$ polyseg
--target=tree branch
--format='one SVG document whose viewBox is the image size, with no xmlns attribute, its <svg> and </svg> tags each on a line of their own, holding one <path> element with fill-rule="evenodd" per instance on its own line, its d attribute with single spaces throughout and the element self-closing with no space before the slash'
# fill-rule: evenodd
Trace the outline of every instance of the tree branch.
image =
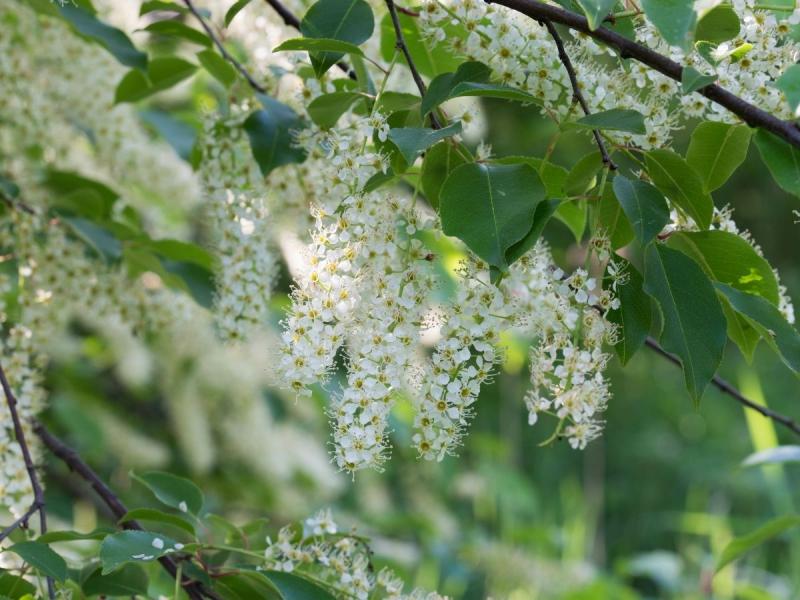
<svg viewBox="0 0 800 600">
<path fill-rule="evenodd" d="M 745 397 L 732 385 L 732 384 L 716 375 L 712 379 L 712 384 L 724 393 L 730 396 L 743 405 L 748 408 L 754 410 L 764 416 L 773 420 L 787 428 L 796 434 L 800 436 L 800 424 L 789 417 L 776 412 L 765 406 L 760 405 Z M 647 336 L 645 344 L 659 354 L 674 364 L 680 367 L 682 366 L 681 362 L 676 356 L 666 351 L 654 338 Z"/>
<path fill-rule="evenodd" d="M 545 26 L 556 45 L 559 57 L 568 75 L 573 92 L 574 101 L 577 101 L 586 116 L 591 114 L 589 107 L 581 91 L 574 67 L 564 47 L 563 41 L 554 25 L 548 20 L 542 20 L 541 23 Z M 592 132 L 601 155 L 603 164 L 612 170 L 616 170 L 617 166 L 611 159 L 598 129 L 593 129 Z"/>
<path fill-rule="evenodd" d="M 396 46 L 403 54 L 410 70 L 415 83 L 421 96 L 424 96 L 426 92 L 426 86 L 416 66 L 408 48 L 405 42 L 396 7 L 393 0 L 385 0 L 393 25 L 396 37 Z M 441 126 L 433 111 L 430 114 L 432 129 L 440 129 Z"/>
<path fill-rule="evenodd" d="M 38 511 L 40 524 L 40 534 L 47 533 L 47 522 L 44 495 L 39 480 L 25 436 L 17 409 L 18 402 L 12 390 L 2 366 L 0 364 L 0 380 L 12 421 L 16 440 L 20 447 L 25 465 L 34 495 L 34 501 L 23 517 L 4 530 L 0 540 L 8 536 L 16 527 L 26 525 L 29 517 Z M 48 594 L 51 599 L 55 598 L 54 584 L 52 578 L 47 577 Z"/>
<path fill-rule="evenodd" d="M 285 24 L 300 31 L 301 21 L 287 8 L 278 0 L 264 0 L 282 19 Z M 357 78 L 355 71 L 346 63 L 342 61 L 338 61 L 335 65 L 351 79 L 356 80 Z"/>
<path fill-rule="evenodd" d="M 483 0 L 489 3 L 500 4 L 525 15 L 537 21 L 548 21 L 564 25 L 569 28 L 583 33 L 616 49 L 622 58 L 632 58 L 676 81 L 680 82 L 683 69 L 681 65 L 665 56 L 658 53 L 611 30 L 601 27 L 591 30 L 585 17 L 564 9 L 558 6 L 534 0 Z M 793 122 L 780 119 L 746 101 L 716 84 L 710 84 L 701 88 L 697 92 L 730 111 L 750 126 L 762 128 L 776 135 L 795 147 L 800 148 L 800 131 Z"/>
<path fill-rule="evenodd" d="M 115 518 L 120 519 L 128 513 L 128 509 L 119 498 L 85 462 L 80 457 L 75 450 L 69 447 L 51 433 L 39 421 L 34 421 L 33 430 L 43 443 L 53 454 L 67 465 L 69 469 L 75 473 L 90 485 L 98 496 L 109 509 Z M 200 583 L 182 574 L 181 579 L 181 585 L 192 600 L 201 600 L 205 597 L 217 599 L 217 594 Z M 176 564 L 170 557 L 165 556 L 158 559 L 165 570 L 174 578 L 178 578 L 178 568 Z M 126 521 L 121 525 L 124 529 L 135 530 L 145 530 L 136 520 Z"/>
<path fill-rule="evenodd" d="M 266 89 L 258 83 L 248 71 L 230 54 L 205 20 L 196 8 L 191 0 L 182 0 L 188 9 L 200 23 L 202 27 L 218 49 L 223 58 L 229 62 L 246 80 L 251 87 L 256 91 L 260 93 L 266 93 Z"/>
</svg>

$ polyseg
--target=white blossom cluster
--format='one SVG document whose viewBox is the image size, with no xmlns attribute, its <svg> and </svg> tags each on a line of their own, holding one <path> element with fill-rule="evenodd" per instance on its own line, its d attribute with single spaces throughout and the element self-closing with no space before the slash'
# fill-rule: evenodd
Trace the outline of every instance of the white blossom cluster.
<svg viewBox="0 0 800 600">
<path fill-rule="evenodd" d="M 292 526 L 281 528 L 275 541 L 268 537 L 265 555 L 268 568 L 288 572 L 309 572 L 336 596 L 366 600 L 372 598 L 386 600 L 446 600 L 436 592 L 426 592 L 416 589 L 407 595 L 403 593 L 404 583 L 390 568 L 383 568 L 375 575 L 371 561 L 369 548 L 362 538 L 340 532 L 329 510 L 324 510 L 303 522 L 301 534 Z"/>
</svg>

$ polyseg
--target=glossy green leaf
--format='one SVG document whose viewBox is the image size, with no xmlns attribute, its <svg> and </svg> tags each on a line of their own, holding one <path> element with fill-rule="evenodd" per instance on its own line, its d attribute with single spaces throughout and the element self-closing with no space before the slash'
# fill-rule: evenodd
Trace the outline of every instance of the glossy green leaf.
<svg viewBox="0 0 800 600">
<path fill-rule="evenodd" d="M 446 138 L 460 133 L 462 128 L 461 122 L 458 121 L 448 126 L 437 130 L 426 128 L 417 128 L 413 127 L 399 128 L 393 128 L 389 130 L 388 138 L 397 148 L 403 157 L 409 165 L 413 164 L 419 154 L 436 143 Z"/>
<path fill-rule="evenodd" d="M 585 200 L 567 200 L 560 202 L 553 216 L 566 225 L 578 244 L 582 240 L 586 227 L 588 215 L 587 204 Z"/>
<path fill-rule="evenodd" d="M 727 565 L 736 560 L 752 549 L 764 543 L 770 539 L 790 529 L 800 525 L 800 516 L 792 515 L 784 515 L 769 522 L 749 534 L 735 538 L 724 548 L 722 553 L 716 564 L 716 571 L 720 570 Z"/>
<path fill-rule="evenodd" d="M 651 299 L 645 292 L 643 288 L 644 281 L 640 273 L 627 261 L 620 257 L 615 257 L 615 261 L 624 268 L 625 277 L 622 283 L 617 286 L 616 295 L 620 302 L 619 308 L 609 312 L 608 319 L 619 326 L 619 337 L 615 347 L 616 353 L 624 366 L 643 345 L 650 331 L 652 320 L 652 304 Z"/>
<path fill-rule="evenodd" d="M 254 599 L 265 600 L 285 600 L 276 587 L 263 573 L 243 570 L 235 573 L 222 574 L 214 580 L 214 590 L 221 596 L 222 600 L 250 600 Z"/>
<path fill-rule="evenodd" d="M 320 127 L 324 129 L 328 129 L 334 126 L 341 116 L 358 100 L 365 97 L 359 92 L 355 92 L 341 91 L 320 95 L 308 104 L 307 110 L 312 120 Z"/>
<path fill-rule="evenodd" d="M 0 571 L 0 598 L 10 598 L 14 600 L 33 598 L 36 593 L 36 587 L 22 577 L 5 572 Z"/>
<path fill-rule="evenodd" d="M 289 107 L 270 97 L 259 94 L 259 99 L 263 108 L 252 113 L 244 123 L 244 128 L 249 138 L 252 151 L 255 159 L 263 175 L 268 175 L 273 169 L 287 164 L 304 162 L 305 158 L 305 151 L 294 144 L 293 134 L 304 126 L 303 122 L 297 114 Z"/>
<path fill-rule="evenodd" d="M 47 170 L 44 182 L 47 187 L 54 192 L 53 200 L 57 209 L 66 210 L 73 214 L 85 217 L 91 220 L 109 219 L 114 205 L 119 196 L 115 191 L 102 183 L 70 171 Z"/>
<path fill-rule="evenodd" d="M 616 0 L 577 0 L 578 4 L 583 11 L 589 24 L 590 29 L 594 30 L 601 26 L 606 16 L 608 16 L 615 4 Z"/>
<path fill-rule="evenodd" d="M 636 110 L 616 108 L 587 115 L 570 124 L 588 129 L 600 129 L 622 131 L 643 135 L 647 133 L 644 121 L 644 116 Z"/>
<path fill-rule="evenodd" d="M 325 589 L 299 575 L 280 571 L 264 571 L 263 574 L 278 590 L 283 600 L 334 600 L 335 597 Z"/>
<path fill-rule="evenodd" d="M 488 81 L 492 71 L 485 64 L 475 61 L 469 61 L 461 64 L 455 72 L 444 73 L 437 76 L 431 81 L 421 103 L 420 109 L 423 116 L 440 104 L 451 98 L 451 92 L 456 85 L 466 82 L 484 83 Z"/>
<path fill-rule="evenodd" d="M 665 198 L 655 187 L 643 181 L 636 179 L 630 180 L 621 175 L 617 175 L 613 181 L 613 190 L 627 217 L 629 222 L 642 245 L 649 243 L 670 221 L 669 210 Z"/>
<path fill-rule="evenodd" d="M 228 27 L 235 17 L 249 4 L 251 0 L 237 0 L 226 12 L 224 18 L 225 26 Z"/>
<path fill-rule="evenodd" d="M 787 68 L 775 82 L 776 87 L 782 91 L 792 111 L 796 116 L 800 116 L 800 65 L 794 64 Z"/>
<path fill-rule="evenodd" d="M 189 534 L 193 536 L 196 534 L 194 526 L 187 520 L 181 517 L 158 510 L 149 508 L 141 508 L 128 511 L 123 517 L 118 520 L 120 524 L 132 521 L 140 521 L 164 524 L 181 529 Z"/>
<path fill-rule="evenodd" d="M 110 230 L 92 221 L 79 217 L 63 217 L 62 221 L 67 224 L 75 235 L 83 241 L 99 255 L 112 262 L 122 257 L 122 247 L 120 242 L 113 234 Z"/>
<path fill-rule="evenodd" d="M 58 9 L 63 18 L 69 22 L 72 27 L 82 35 L 102 45 L 123 65 L 144 71 L 147 67 L 148 61 L 146 54 L 136 49 L 128 37 L 120 30 L 110 26 L 97 19 L 93 14 L 70 2 L 60 3 Z"/>
<path fill-rule="evenodd" d="M 139 12 L 140 16 L 153 12 L 166 11 L 170 11 L 182 14 L 188 13 L 188 9 L 186 7 L 167 0 L 147 0 L 142 3 Z"/>
<path fill-rule="evenodd" d="M 202 509 L 204 499 L 202 491 L 192 482 L 187 479 L 163 472 L 152 471 L 140 475 L 134 474 L 132 477 L 147 487 L 163 504 L 179 510 L 184 513 L 190 513 L 197 516 Z"/>
<path fill-rule="evenodd" d="M 755 143 L 764 162 L 767 166 L 775 182 L 784 190 L 800 198 L 800 149 L 791 145 L 774 135 L 760 128 L 754 138 Z"/>
<path fill-rule="evenodd" d="M 104 539 L 101 545 L 99 555 L 102 566 L 102 574 L 112 573 L 126 563 L 137 563 L 154 561 L 161 557 L 184 549 L 183 545 L 162 534 L 157 534 L 144 531 L 130 530 L 110 535 Z"/>
<path fill-rule="evenodd" d="M 752 363 L 755 350 L 762 338 L 761 333 L 748 318 L 738 313 L 731 305 L 727 298 L 723 294 L 717 293 L 720 300 L 727 323 L 727 334 L 731 341 L 736 344 L 748 364 Z"/>
<path fill-rule="evenodd" d="M 507 251 L 530 232 L 534 223 L 537 205 L 545 198 L 545 188 L 535 170 L 526 164 L 507 165 L 470 163 L 455 168 L 445 182 L 440 193 L 440 214 L 444 233 L 459 238 L 478 256 L 494 267 L 504 270 L 508 265 Z"/>
<path fill-rule="evenodd" d="M 743 467 L 759 466 L 773 464 L 800 463 L 800 446 L 796 445 L 782 445 L 759 451 L 749 455 L 742 463 Z"/>
<path fill-rule="evenodd" d="M 697 17 L 694 8 L 694 0 L 642 0 L 641 5 L 647 17 L 658 30 L 661 35 L 670 45 L 687 48 L 691 40 Z"/>
<path fill-rule="evenodd" d="M 152 34 L 178 38 L 208 48 L 212 46 L 212 41 L 206 34 L 199 30 L 195 29 L 184 23 L 176 20 L 169 19 L 154 22 L 145 27 L 144 30 Z"/>
<path fill-rule="evenodd" d="M 779 355 L 785 364 L 796 373 L 800 373 L 800 335 L 794 327 L 787 322 L 776 306 L 760 296 L 744 292 L 733 287 L 722 283 L 715 283 L 716 288 L 725 296 L 736 311 L 749 319 L 757 328 L 765 340 Z"/>
<path fill-rule="evenodd" d="M 564 191 L 569 196 L 583 195 L 597 185 L 597 175 L 603 167 L 603 163 L 600 154 L 596 151 L 589 153 L 581 158 L 571 169 L 564 183 Z"/>
<path fill-rule="evenodd" d="M 466 39 L 467 33 L 462 26 L 449 23 L 444 25 L 444 31 L 447 38 L 443 41 L 436 41 L 422 32 L 419 26 L 419 18 L 402 13 L 398 15 L 402 33 L 407 47 L 418 70 L 422 75 L 431 78 L 444 73 L 455 72 L 463 61 L 454 52 L 449 46 L 449 40 L 456 39 Z M 382 59 L 387 62 L 391 60 L 396 50 L 396 34 L 389 14 L 386 13 L 380 24 L 381 33 L 380 48 Z"/>
<path fill-rule="evenodd" d="M 420 181 L 423 193 L 432 207 L 438 210 L 440 190 L 452 170 L 468 161 L 463 157 L 456 145 L 446 141 L 442 141 L 432 146 L 426 153 L 422 165 Z"/>
<path fill-rule="evenodd" d="M 691 140 L 686 157 L 686 161 L 701 177 L 705 190 L 710 192 L 721 187 L 744 161 L 747 155 L 752 130 L 747 125 L 732 125 L 720 122 L 705 121 L 699 124 L 692 133 Z"/>
<path fill-rule="evenodd" d="M 731 40 L 739 36 L 741 25 L 736 11 L 728 4 L 719 4 L 712 8 L 701 17 L 697 23 L 695 31 L 695 40 L 700 41 L 706 41 L 718 44 Z"/>
<path fill-rule="evenodd" d="M 235 81 L 237 77 L 237 73 L 234 67 L 213 50 L 209 49 L 200 52 L 196 55 L 200 63 L 206 70 L 211 75 L 221 83 L 224 87 L 229 88 Z"/>
<path fill-rule="evenodd" d="M 100 595 L 105 596 L 139 596 L 146 597 L 148 592 L 148 579 L 146 571 L 140 565 L 126 564 L 113 573 L 103 574 L 101 568 L 97 569 L 88 576 L 81 586 L 83 592 L 90 596 Z"/>
<path fill-rule="evenodd" d="M 275 52 L 291 51 L 326 52 L 344 54 L 349 53 L 358 56 L 364 56 L 363 51 L 355 44 L 340 40 L 325 38 L 294 38 L 285 41 L 272 50 Z"/>
<path fill-rule="evenodd" d="M 541 103 L 538 99 L 530 94 L 519 89 L 505 85 L 489 83 L 469 82 L 460 82 L 453 87 L 449 95 L 449 99 L 460 97 L 488 97 L 524 103 Z"/>
<path fill-rule="evenodd" d="M 661 343 L 666 350 L 677 355 L 682 363 L 687 389 L 691 398 L 698 402 L 721 361 L 726 341 L 726 321 L 712 284 L 699 266 L 691 259 L 682 253 L 659 244 L 650 244 L 645 253 L 645 280 L 644 289 L 656 302 L 660 308 L 662 317 Z"/>
<path fill-rule="evenodd" d="M 524 156 L 510 156 L 497 159 L 494 161 L 499 164 L 528 164 L 536 170 L 545 186 L 546 192 L 548 198 L 564 198 L 566 195 L 565 186 L 569 173 L 565 168 L 553 163 L 536 157 Z"/>
<path fill-rule="evenodd" d="M 39 536 L 36 541 L 47 544 L 57 542 L 85 541 L 86 540 L 102 540 L 110 533 L 114 532 L 112 528 L 103 527 L 87 533 L 82 533 L 74 531 L 50 531 Z"/>
<path fill-rule="evenodd" d="M 63 582 L 68 577 L 68 572 L 67 565 L 63 558 L 48 546 L 47 544 L 36 541 L 24 541 L 13 545 L 6 550 L 16 554 L 23 560 L 34 568 L 40 573 L 57 581 Z"/>
<path fill-rule="evenodd" d="M 681 75 L 681 90 L 684 95 L 691 93 L 715 82 L 717 78 L 716 75 L 706 75 L 692 67 L 688 66 L 683 68 Z"/>
<path fill-rule="evenodd" d="M 518 242 L 513 245 L 506 251 L 505 256 L 507 264 L 511 265 L 515 262 L 531 249 L 532 249 L 541 236 L 544 229 L 548 222 L 555 213 L 560 203 L 558 200 L 548 200 L 539 203 L 534 214 L 533 224 L 527 234 Z"/>
<path fill-rule="evenodd" d="M 151 60 L 148 65 L 146 77 L 141 71 L 135 70 L 129 71 L 123 78 L 118 85 L 115 92 L 115 103 L 135 102 L 171 87 L 194 74 L 197 69 L 196 65 L 177 57 L 159 57 Z"/>
<path fill-rule="evenodd" d="M 713 202 L 711 197 L 704 187 L 703 181 L 695 170 L 680 156 L 670 150 L 661 149 L 651 151 L 646 154 L 647 171 L 656 187 L 678 208 L 694 220 L 701 229 L 708 229 L 713 213 Z"/>
<path fill-rule="evenodd" d="M 358 45 L 368 40 L 374 31 L 374 19 L 371 7 L 363 0 L 318 0 L 307 11 L 300 24 L 300 30 L 304 37 L 311 38 L 333 39 Z M 311 61 L 317 77 L 321 77 L 326 71 L 342 58 L 342 52 L 320 52 L 311 54 Z"/>
<path fill-rule="evenodd" d="M 777 306 L 779 301 L 778 283 L 774 273 L 768 262 L 754 250 L 748 242 L 738 235 L 724 231 L 715 230 L 700 232 L 674 232 L 669 239 L 669 246 L 682 251 L 693 258 L 713 280 L 730 285 L 745 292 L 760 295 Z"/>
<path fill-rule="evenodd" d="M 633 240 L 635 235 L 631 226 L 617 198 L 613 191 L 613 186 L 607 185 L 599 202 L 596 206 L 596 225 L 598 232 L 604 233 L 610 240 L 612 249 L 616 250 L 625 246 Z"/>
</svg>

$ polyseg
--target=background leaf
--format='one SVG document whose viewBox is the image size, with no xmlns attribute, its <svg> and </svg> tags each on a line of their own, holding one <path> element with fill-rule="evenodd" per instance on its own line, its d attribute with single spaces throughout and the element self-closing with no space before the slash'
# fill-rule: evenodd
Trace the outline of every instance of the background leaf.
<svg viewBox="0 0 800 600">
<path fill-rule="evenodd" d="M 294 144 L 293 134 L 304 126 L 303 122 L 291 108 L 267 96 L 259 94 L 259 100 L 264 108 L 253 112 L 244 123 L 244 128 L 249 138 L 252 151 L 255 159 L 263 175 L 267 176 L 273 169 L 287 164 L 304 162 L 305 158 L 305 151 Z"/>
<path fill-rule="evenodd" d="M 727 565 L 741 557 L 745 553 L 757 546 L 793 527 L 800 525 L 800 517 L 793 515 L 787 515 L 776 518 L 754 531 L 744 536 L 738 537 L 731 541 L 724 549 L 716 565 L 716 571 L 720 570 Z"/>
</svg>

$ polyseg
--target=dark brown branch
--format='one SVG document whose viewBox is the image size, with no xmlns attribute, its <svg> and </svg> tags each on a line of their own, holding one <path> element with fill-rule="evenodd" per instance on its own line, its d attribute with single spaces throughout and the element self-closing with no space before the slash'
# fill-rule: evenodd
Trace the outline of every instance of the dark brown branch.
<svg viewBox="0 0 800 600">
<path fill-rule="evenodd" d="M 573 92 L 573 98 L 580 106 L 584 114 L 588 116 L 591 114 L 588 104 L 581 90 L 574 67 L 564 47 L 563 41 L 554 25 L 549 20 L 542 20 L 541 22 L 547 29 L 550 35 L 554 40 L 558 53 L 561 62 L 567 72 Z M 617 167 L 610 157 L 599 130 L 594 128 L 592 132 L 601 155 L 603 164 L 612 170 L 616 170 Z"/>
<path fill-rule="evenodd" d="M 27 525 L 27 519 L 38 510 L 40 525 L 40 534 L 47 533 L 47 522 L 44 495 L 39 480 L 25 436 L 17 408 L 18 402 L 12 390 L 2 366 L 0 364 L 0 380 L 13 425 L 16 441 L 20 448 L 34 495 L 34 501 L 24 517 L 13 524 L 9 532 L 3 531 L 5 537 L 18 526 Z M 54 584 L 52 578 L 47 577 L 48 594 L 51 599 L 55 598 Z"/>
<path fill-rule="evenodd" d="M 625 59 L 632 58 L 676 81 L 680 82 L 683 68 L 680 64 L 611 30 L 601 27 L 591 30 L 585 17 L 555 5 L 533 0 L 484 0 L 488 3 L 496 3 L 517 11 L 537 21 L 548 21 L 564 25 L 569 28 L 583 33 L 616 49 L 621 57 Z M 696 91 L 732 112 L 750 126 L 762 128 L 776 135 L 795 147 L 800 148 L 800 131 L 793 122 L 780 119 L 746 101 L 716 84 L 709 84 Z"/>
<path fill-rule="evenodd" d="M 128 509 L 119 498 L 85 462 L 80 457 L 76 451 L 66 445 L 47 430 L 40 422 L 36 421 L 33 427 L 34 431 L 48 449 L 58 458 L 66 464 L 71 471 L 75 473 L 90 485 L 98 496 L 109 509 L 116 519 L 120 519 L 128 513 Z M 201 583 L 184 575 L 181 579 L 181 585 L 192 600 L 201 600 L 205 597 L 212 598 L 219 598 L 216 594 Z M 169 557 L 165 556 L 158 559 L 162 566 L 173 578 L 177 577 L 178 569 L 176 563 Z M 135 519 L 121 524 L 124 529 L 135 530 L 145 530 Z"/>
<path fill-rule="evenodd" d="M 223 58 L 231 64 L 246 80 L 251 87 L 256 91 L 260 93 L 266 93 L 266 89 L 258 83 L 246 69 L 230 54 L 205 20 L 196 8 L 191 0 L 183 0 L 188 9 L 200 23 L 202 27 L 218 49 Z"/>
<path fill-rule="evenodd" d="M 421 96 L 424 96 L 426 92 L 426 86 L 416 66 L 405 41 L 403 34 L 396 7 L 393 0 L 385 0 L 394 27 L 396 38 L 396 47 L 402 52 L 404 56 L 417 88 Z M 433 112 L 431 112 L 430 116 L 433 129 L 440 129 L 441 125 Z"/>
<path fill-rule="evenodd" d="M 747 408 L 754 410 L 764 416 L 773 420 L 787 428 L 796 434 L 800 436 L 800 425 L 792 419 L 765 406 L 760 405 L 745 397 L 731 384 L 727 381 L 715 375 L 710 382 L 722 392 L 730 396 Z M 677 366 L 682 366 L 680 359 L 667 351 L 652 337 L 648 337 L 645 342 L 647 346 Z"/>
<path fill-rule="evenodd" d="M 287 8 L 278 0 L 264 0 L 282 19 L 286 25 L 294 28 L 300 31 L 301 21 Z M 355 71 L 343 61 L 339 61 L 335 65 L 351 79 L 356 80 L 357 78 Z"/>
</svg>

